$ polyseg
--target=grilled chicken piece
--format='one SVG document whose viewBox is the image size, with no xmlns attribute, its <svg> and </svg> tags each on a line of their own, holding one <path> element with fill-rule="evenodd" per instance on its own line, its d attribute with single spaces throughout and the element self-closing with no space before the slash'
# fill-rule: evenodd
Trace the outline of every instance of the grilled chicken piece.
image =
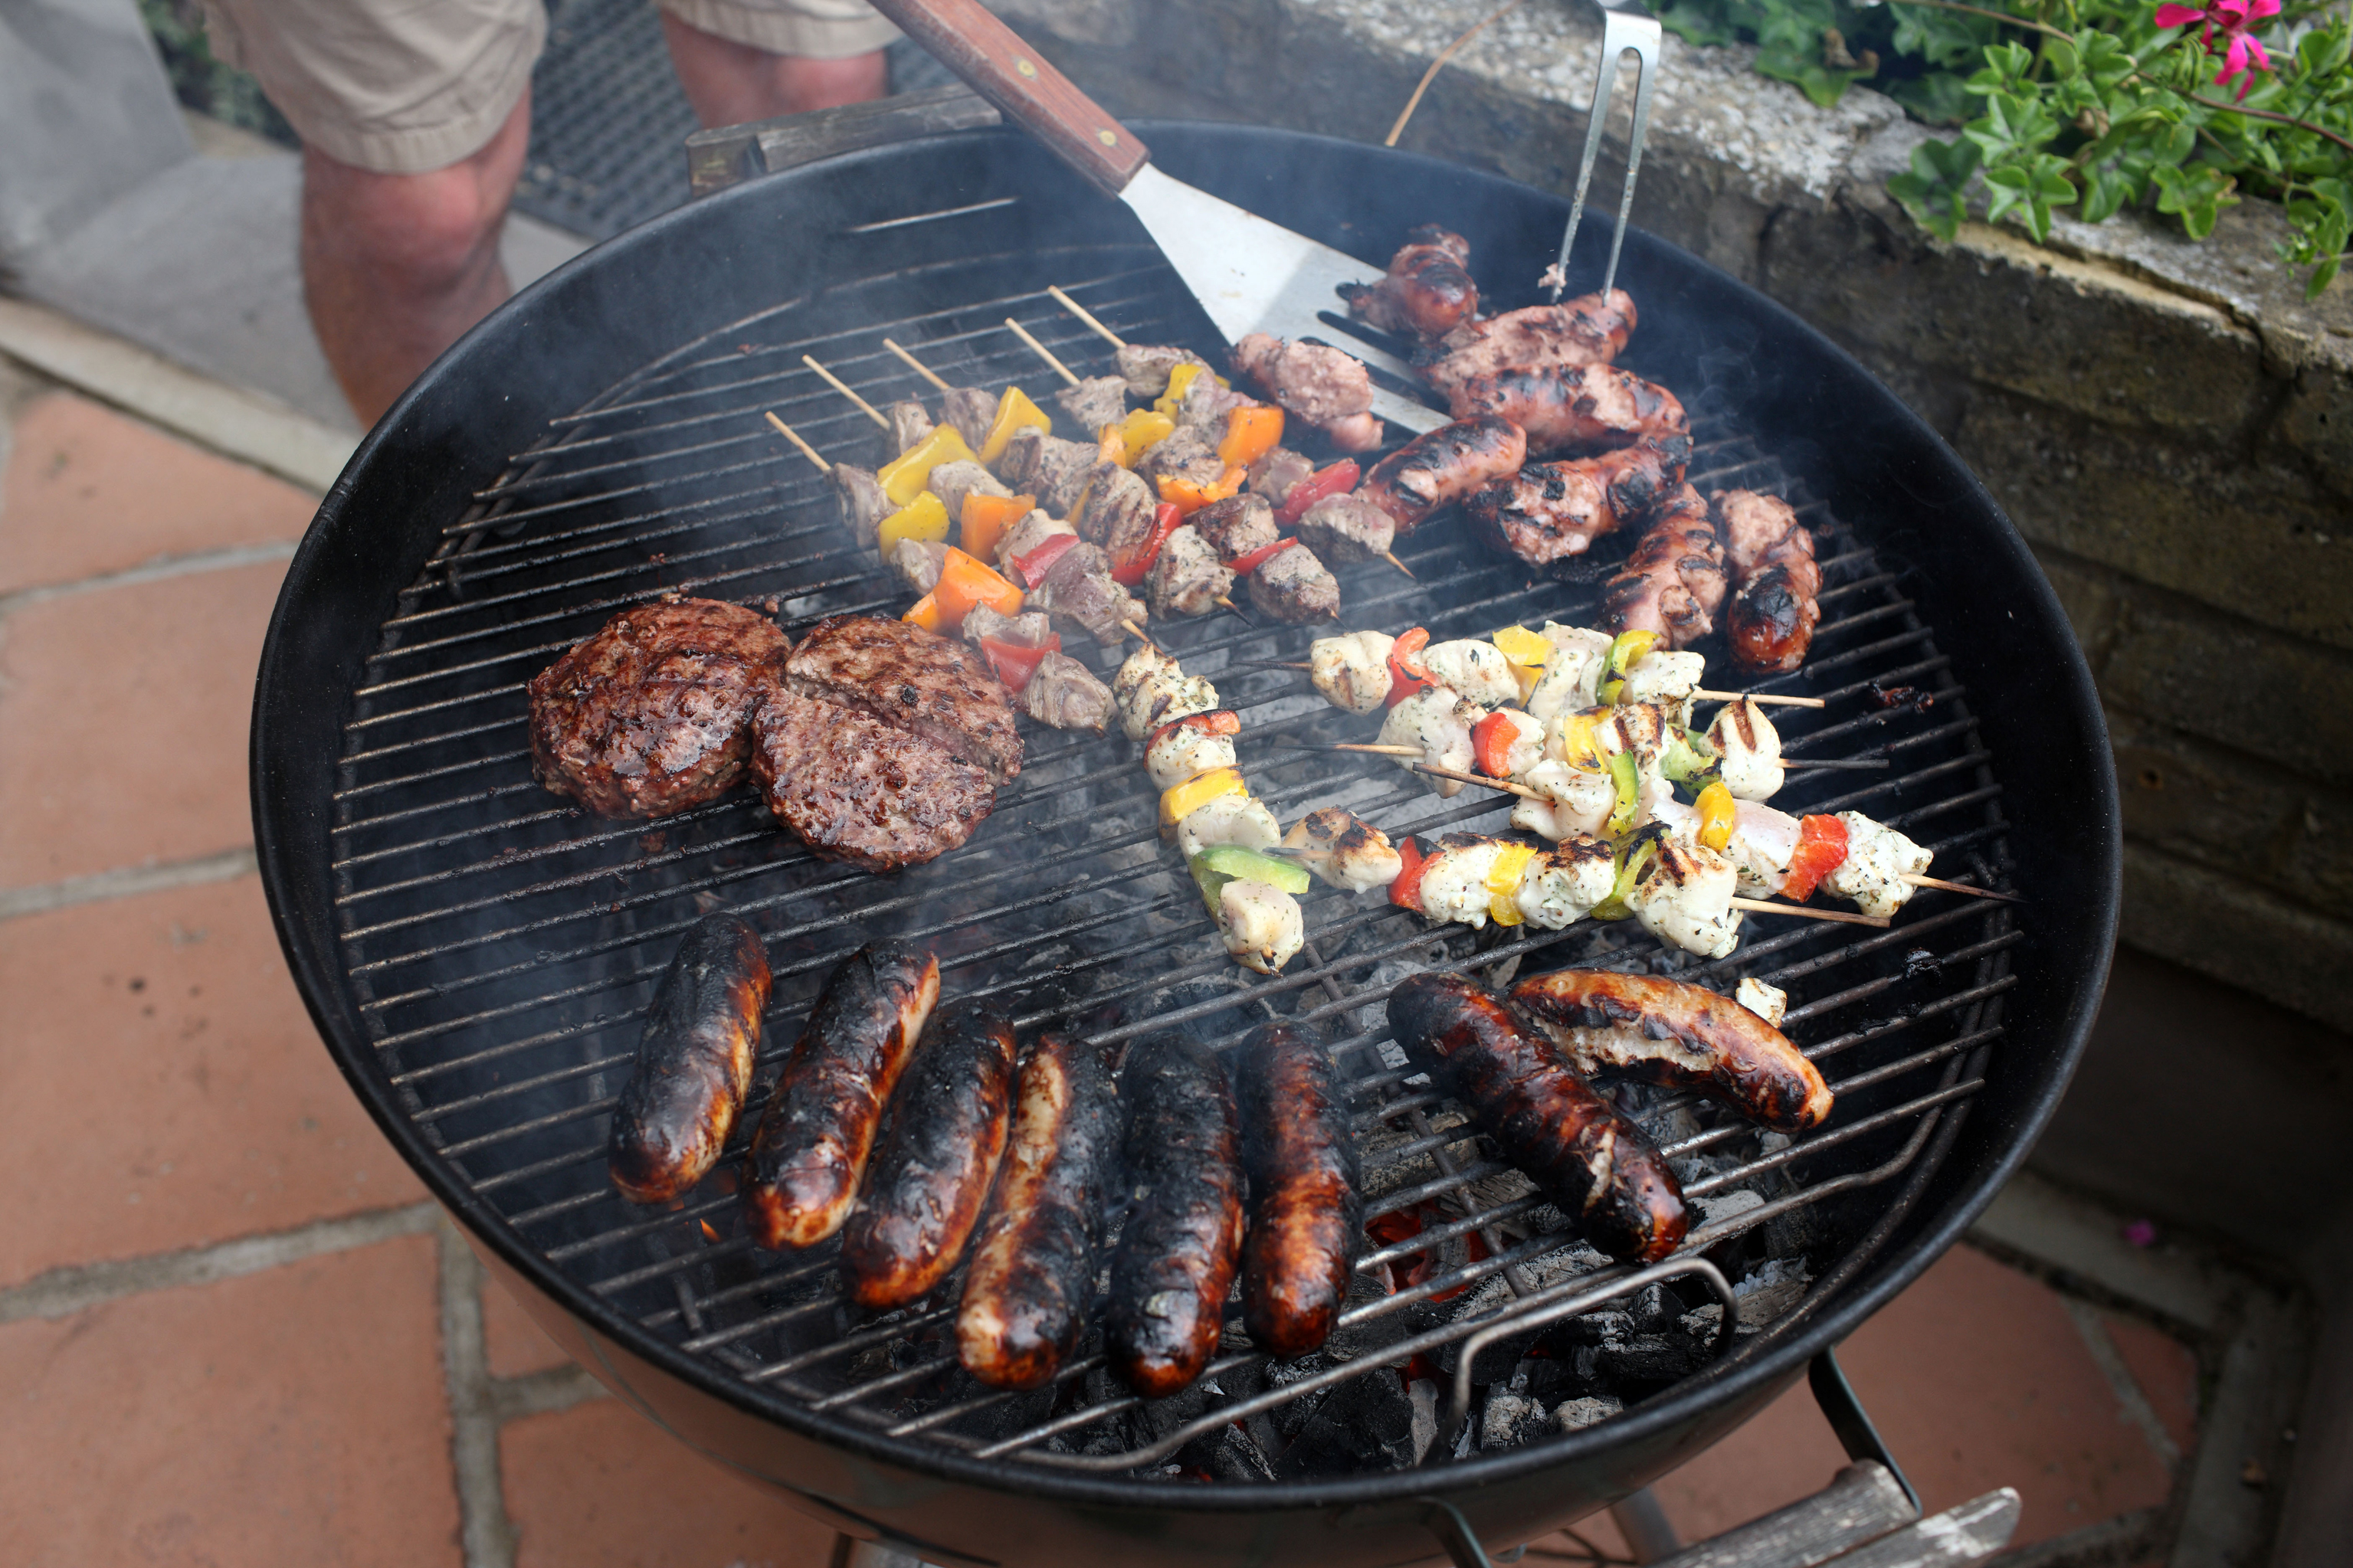
<svg viewBox="0 0 2353 1568">
<path fill-rule="evenodd" d="M 1515 777 L 1517 782 L 1544 793 L 1545 799 L 1518 798 L 1509 818 L 1515 827 L 1565 843 L 1577 837 L 1601 833 L 1615 807 L 1615 784 L 1606 773 L 1571 766 L 1559 759 L 1548 757 Z"/>
<path fill-rule="evenodd" d="M 916 399 L 910 398 L 893 402 L 886 411 L 888 440 L 894 454 L 902 454 L 934 433 L 934 425 L 923 405 Z"/>
<path fill-rule="evenodd" d="M 1484 541 L 1498 551 L 1540 567 L 1582 552 L 1599 536 L 1642 520 L 1682 482 L 1690 447 L 1688 437 L 1677 436 L 1662 440 L 1643 440 L 1625 448 L 1575 461 L 1528 463 L 1514 476 L 1489 482 L 1467 499 L 1463 506 Z"/>
<path fill-rule="evenodd" d="M 1736 591 L 1727 620 L 1727 638 L 1735 663 L 1744 669 L 1762 673 L 1788 673 L 1803 664 L 1820 616 L 1818 598 L 1821 582 L 1810 531 L 1797 522 L 1794 510 L 1781 498 L 1744 490 L 1715 493 L 1712 500 L 1725 542 L 1726 560 Z"/>
<path fill-rule="evenodd" d="M 1296 625 L 1336 618 L 1340 606 L 1339 584 L 1312 549 L 1296 542 L 1252 569 L 1246 581 L 1252 606 L 1271 618 Z"/>
<path fill-rule="evenodd" d="M 1615 851 L 1609 842 L 1588 834 L 1564 834 L 1554 848 L 1539 854 L 1525 867 L 1514 902 L 1526 923 L 1551 930 L 1567 929 L 1609 898 L 1615 887 Z"/>
<path fill-rule="evenodd" d="M 1461 773 L 1471 770 L 1474 755 L 1471 732 L 1487 710 L 1442 688 L 1431 688 L 1406 698 L 1389 710 L 1377 739 L 1384 745 L 1412 745 L 1420 751 L 1419 762 Z M 1450 798 L 1465 787 L 1459 779 L 1433 778 L 1430 782 L 1442 797 Z M 1398 766 L 1409 767 L 1416 758 L 1398 758 Z"/>
<path fill-rule="evenodd" d="M 1253 381 L 1279 405 L 1305 423 L 1321 428 L 1341 451 L 1369 452 L 1382 444 L 1382 423 L 1371 416 L 1372 384 L 1364 363 L 1343 351 L 1322 345 L 1290 342 L 1261 332 L 1248 334 L 1234 345 L 1231 360 L 1237 371 Z"/>
<path fill-rule="evenodd" d="M 1657 855 L 1638 876 L 1626 903 L 1643 926 L 1669 945 L 1711 958 L 1726 957 L 1739 943 L 1740 915 L 1729 906 L 1737 888 L 1736 868 L 1724 856 L 1698 845 L 1666 837 L 1660 842 Z"/>
<path fill-rule="evenodd" d="M 1528 436 L 1520 426 L 1503 417 L 1482 417 L 1451 423 L 1416 437 L 1376 465 L 1360 488 L 1357 495 L 1390 513 L 1399 532 L 1408 532 L 1442 506 L 1466 497 L 1489 481 L 1517 472 L 1528 454 Z"/>
<path fill-rule="evenodd" d="M 1174 658 L 1147 645 L 1126 657 L 1110 685 L 1120 710 L 1124 733 L 1132 741 L 1144 742 L 1160 726 L 1191 714 L 1215 712 L 1220 706 L 1216 688 L 1206 679 L 1187 674 Z"/>
<path fill-rule="evenodd" d="M 1708 729 L 1709 741 L 1719 755 L 1718 771 L 1729 792 L 1738 800 L 1765 801 L 1779 790 L 1785 778 L 1778 734 L 1759 704 L 1746 698 L 1724 705 Z"/>
<path fill-rule="evenodd" d="M 1315 472 L 1314 465 L 1303 455 L 1287 447 L 1278 446 L 1258 459 L 1249 469 L 1248 487 L 1250 492 L 1263 496 L 1272 505 L 1280 509 L 1294 486 Z"/>
<path fill-rule="evenodd" d="M 980 449 L 994 421 L 1000 399 L 999 395 L 975 387 L 955 387 L 942 394 L 940 423 L 955 426 L 975 452 Z"/>
<path fill-rule="evenodd" d="M 1395 639 L 1385 634 L 1368 631 L 1344 634 L 1315 639 L 1310 649 L 1311 679 L 1316 690 L 1335 706 L 1363 716 L 1381 710 L 1391 685 L 1388 658 Z"/>
<path fill-rule="evenodd" d="M 1165 541 L 1146 576 L 1146 593 L 1152 614 L 1158 618 L 1193 617 L 1209 613 L 1219 598 L 1229 594 L 1234 577 L 1198 530 L 1187 524 L 1175 529 Z"/>
<path fill-rule="evenodd" d="M 1219 923 L 1228 953 L 1246 968 L 1263 974 L 1277 974 L 1303 944 L 1303 916 L 1294 897 L 1270 884 L 1240 879 L 1225 884 L 1219 890 Z"/>
<path fill-rule="evenodd" d="M 880 522 L 896 509 L 872 471 L 850 464 L 836 462 L 828 474 L 834 486 L 844 522 L 860 548 L 872 549 L 877 545 Z"/>
<path fill-rule="evenodd" d="M 1013 493 L 1035 496 L 1039 508 L 1057 517 L 1069 517 L 1100 457 L 1096 444 L 1060 440 L 1033 427 L 1017 430 L 997 461 L 998 476 Z"/>
<path fill-rule="evenodd" d="M 1103 731 L 1116 708 L 1109 689 L 1085 665 L 1057 651 L 1046 652 L 1015 700 L 1034 721 L 1058 729 Z"/>
<path fill-rule="evenodd" d="M 1393 544 L 1396 527 L 1394 519 L 1380 508 L 1356 495 L 1333 495 L 1314 502 L 1301 517 L 1297 526 L 1298 537 L 1327 562 L 1345 564 L 1386 555 Z"/>
<path fill-rule="evenodd" d="M 1835 896 L 1851 900 L 1867 915 L 1890 918 L 1907 902 L 1914 889 L 1901 878 L 1926 873 L 1932 861 L 1932 854 L 1899 832 L 1852 811 L 1837 814 L 1847 831 L 1847 855 L 1843 860 L 1822 879 L 1821 887 Z"/>
<path fill-rule="evenodd" d="M 1238 560 L 1275 542 L 1279 536 L 1271 506 L 1263 496 L 1244 492 L 1199 509 L 1189 516 L 1187 523 L 1224 563 Z"/>
<path fill-rule="evenodd" d="M 1464 321 L 1441 342 L 1442 356 L 1423 367 L 1423 374 L 1441 395 L 1448 396 L 1474 378 L 1507 372 L 1608 364 L 1620 353 L 1637 323 L 1633 301 L 1623 289 L 1617 289 L 1605 296 L 1596 294 Z"/>
<path fill-rule="evenodd" d="M 1526 700 L 1525 707 L 1530 715 L 1548 725 L 1562 713 L 1580 711 L 1596 705 L 1599 682 L 1613 639 L 1609 633 L 1546 622 L 1541 633 L 1555 648 Z"/>
<path fill-rule="evenodd" d="M 1235 742 L 1229 731 L 1233 724 L 1230 715 L 1196 714 L 1166 724 L 1148 742 L 1144 763 L 1155 788 L 1164 792 L 1210 768 L 1234 766 L 1236 760 Z"/>
<path fill-rule="evenodd" d="M 1694 652 L 1655 648 L 1632 663 L 1625 672 L 1618 700 L 1621 703 L 1652 703 L 1677 716 L 1680 722 L 1704 674 L 1704 658 Z"/>
<path fill-rule="evenodd" d="M 903 539 L 892 550 L 890 565 L 913 592 L 918 595 L 928 594 L 937 584 L 944 571 L 948 546 L 943 542 Z"/>
<path fill-rule="evenodd" d="M 1751 976 L 1743 976 L 1736 987 L 1735 999 L 1740 1005 L 1754 1013 L 1768 1024 L 1778 1028 L 1787 1012 L 1787 995 L 1785 992 Z"/>
<path fill-rule="evenodd" d="M 1215 438 L 1199 427 L 1180 426 L 1175 432 L 1153 445 L 1136 463 L 1135 473 L 1155 488 L 1161 479 L 1175 479 L 1203 487 L 1214 483 L 1223 475 L 1225 466 L 1217 455 Z"/>
<path fill-rule="evenodd" d="M 923 486 L 943 502 L 951 521 L 960 522 L 965 499 L 975 493 L 1002 498 L 1015 494 L 978 462 L 958 460 L 934 466 Z"/>
<path fill-rule="evenodd" d="M 1338 290 L 1352 314 L 1380 330 L 1428 339 L 1440 339 L 1476 314 L 1479 290 L 1467 270 L 1470 244 L 1461 237 L 1435 225 L 1422 225 L 1409 231 L 1409 243 L 1393 255 L 1387 274 L 1376 285 L 1341 285 Z"/>
<path fill-rule="evenodd" d="M 1099 432 L 1103 426 L 1117 423 L 1125 417 L 1128 384 L 1121 375 L 1085 378 L 1057 392 L 1053 397 L 1078 430 Z"/>
<path fill-rule="evenodd" d="M 1500 416 L 1525 429 L 1529 449 L 1541 452 L 1574 447 L 1585 449 L 1622 447 L 1645 438 L 1659 440 L 1688 436 L 1688 419 L 1679 400 L 1670 391 L 1609 364 L 1530 370 L 1508 369 L 1468 379 L 1449 395 L 1450 408 L 1457 421 Z"/>
<path fill-rule="evenodd" d="M 1148 401 L 1160 397 L 1166 392 L 1171 373 L 1178 363 L 1191 363 L 1206 373 L 1211 369 L 1208 363 L 1187 350 L 1170 345 L 1120 345 L 1114 357 L 1129 395 Z"/>
<path fill-rule="evenodd" d="M 1484 639 L 1455 639 L 1426 646 L 1419 659 L 1431 679 L 1458 696 L 1486 709 L 1516 702 L 1520 695 L 1517 678 L 1499 647 Z"/>
<path fill-rule="evenodd" d="M 1665 506 L 1630 553 L 1624 567 L 1605 584 L 1605 621 L 1614 631 L 1650 630 L 1662 633 L 1672 648 L 1686 647 L 1713 630 L 1715 613 L 1722 605 L 1725 590 L 1723 545 L 1708 508 L 1688 483 Z"/>
<path fill-rule="evenodd" d="M 1309 813 L 1283 836 L 1283 846 L 1314 852 L 1300 861 L 1316 879 L 1356 894 L 1390 886 L 1403 871 L 1402 858 L 1384 833 L 1340 807 L 1324 807 Z"/>
<path fill-rule="evenodd" d="M 1553 1041 L 1569 1068 L 1583 1075 L 1619 1071 L 1653 1084 L 1695 1090 L 1773 1130 L 1795 1134 L 1823 1123 L 1832 1108 L 1832 1097 L 1819 1071 L 1775 1026 L 1726 997 L 1689 984 L 1655 976 L 1573 969 L 1523 980 L 1509 992 L 1510 1000 Z"/>
<path fill-rule="evenodd" d="M 1281 828 L 1269 810 L 1260 800 L 1229 794 L 1206 803 L 1177 823 L 1175 838 L 1181 856 L 1188 862 L 1206 849 L 1228 845 L 1260 851 L 1280 846 Z"/>
</svg>

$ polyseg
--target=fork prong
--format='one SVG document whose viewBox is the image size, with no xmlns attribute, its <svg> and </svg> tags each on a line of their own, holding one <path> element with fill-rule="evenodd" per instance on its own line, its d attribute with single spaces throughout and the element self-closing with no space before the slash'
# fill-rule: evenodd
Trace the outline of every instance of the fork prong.
<svg viewBox="0 0 2353 1568">
<path fill-rule="evenodd" d="M 1557 255 L 1548 298 L 1556 304 L 1565 290 L 1570 254 L 1581 222 L 1593 174 L 1602 145 L 1618 72 L 1625 52 L 1637 54 L 1634 119 L 1630 138 L 1628 171 L 1605 278 L 1604 291 L 1612 287 L 1627 216 L 1630 211 L 1662 37 L 1662 26 L 1629 0 L 1618 0 L 1624 9 L 1604 0 L 1605 33 L 1571 212 Z"/>
</svg>

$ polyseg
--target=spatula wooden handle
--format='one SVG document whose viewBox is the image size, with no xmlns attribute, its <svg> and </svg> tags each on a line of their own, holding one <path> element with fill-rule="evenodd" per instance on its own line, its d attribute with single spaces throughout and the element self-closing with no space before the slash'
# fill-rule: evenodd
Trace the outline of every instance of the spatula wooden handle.
<svg viewBox="0 0 2353 1568">
<path fill-rule="evenodd" d="M 1053 152 L 1107 193 L 1116 195 L 1149 159 L 1149 149 L 976 0 L 871 0 L 876 8 L 1013 121 L 1041 139 Z"/>
</svg>

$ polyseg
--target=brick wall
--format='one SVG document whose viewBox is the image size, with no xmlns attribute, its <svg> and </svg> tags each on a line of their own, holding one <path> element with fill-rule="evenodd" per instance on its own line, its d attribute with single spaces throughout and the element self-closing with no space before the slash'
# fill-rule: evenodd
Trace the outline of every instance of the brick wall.
<svg viewBox="0 0 2353 1568">
<path fill-rule="evenodd" d="M 1955 444 L 2024 531 L 2068 606 L 2110 711 L 2126 813 L 2125 941 L 2332 1022 L 2353 984 L 2353 855 L 2345 788 L 2353 771 L 2353 291 L 2342 285 L 2314 305 L 2275 255 L 2279 216 L 2253 202 L 2232 211 L 2211 242 L 2195 246 L 2154 225 L 2065 226 L 2047 249 L 2008 231 L 1973 225 L 1949 247 L 1927 240 L 1883 193 L 1924 133 L 1885 99 L 1860 91 L 1828 111 L 1748 69 L 1746 51 L 1690 49 L 1669 38 L 1635 219 L 1778 298 L 1854 351 Z M 1116 112 L 1254 121 L 1380 141 L 1429 60 L 1493 7 L 1479 0 L 1003 0 L 998 8 Z M 1569 186 L 1599 42 L 1597 21 L 1529 5 L 1483 29 L 1432 87 L 1400 144 L 1557 190 Z M 1595 189 L 1613 200 L 1620 174 L 1605 161 Z"/>
</svg>

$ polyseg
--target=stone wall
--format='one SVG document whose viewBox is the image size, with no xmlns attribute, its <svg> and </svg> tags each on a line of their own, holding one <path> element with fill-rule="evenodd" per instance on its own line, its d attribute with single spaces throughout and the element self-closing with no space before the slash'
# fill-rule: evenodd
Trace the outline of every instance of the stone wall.
<svg viewBox="0 0 2353 1568">
<path fill-rule="evenodd" d="M 2353 290 L 2343 284 L 2312 305 L 2274 249 L 2284 226 L 2275 210 L 2244 203 L 2203 246 L 2130 219 L 2063 226 L 2049 248 L 1980 224 L 1943 246 L 1913 226 L 1883 188 L 1925 133 L 1886 99 L 1860 89 L 1829 111 L 1749 70 L 1747 50 L 1692 48 L 1668 38 L 1634 219 L 1778 298 L 1854 351 L 1940 430 L 1989 484 L 2034 546 L 2072 615 L 2110 711 L 2126 807 L 2126 941 L 2341 1026 L 2337 1005 L 2353 989 Z M 1002 0 L 997 8 L 1115 112 L 1249 121 L 1380 141 L 1430 58 L 1493 7 L 1487 0 Z M 1597 13 L 1532 0 L 1483 30 L 1440 74 L 1398 144 L 1556 190 L 1570 186 L 1599 43 Z M 1613 205 L 1620 171 L 1605 160 L 1594 190 Z"/>
</svg>

